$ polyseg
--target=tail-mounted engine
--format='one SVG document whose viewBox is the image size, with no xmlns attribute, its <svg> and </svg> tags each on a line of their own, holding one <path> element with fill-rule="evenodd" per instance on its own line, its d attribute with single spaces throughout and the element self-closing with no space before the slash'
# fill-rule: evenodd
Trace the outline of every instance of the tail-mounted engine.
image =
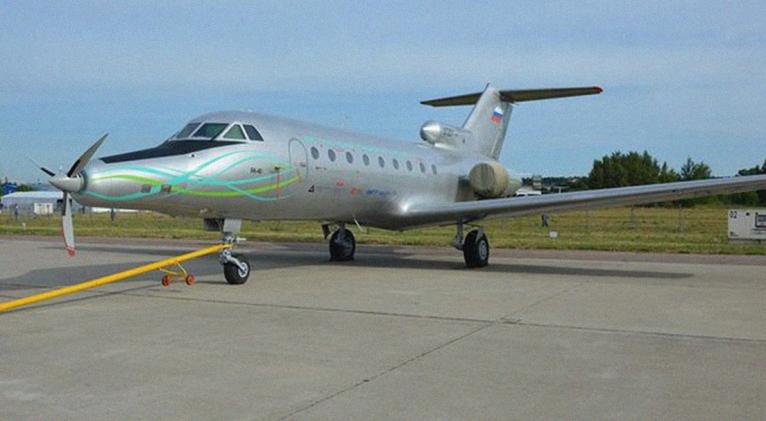
<svg viewBox="0 0 766 421">
<path fill-rule="evenodd" d="M 510 196 L 517 187 L 514 182 L 510 178 L 506 169 L 498 161 L 491 161 L 477 164 L 472 168 L 469 174 L 469 179 L 470 185 L 476 195 L 482 198 L 497 198 Z"/>
<path fill-rule="evenodd" d="M 422 140 L 431 144 L 446 144 L 456 146 L 464 145 L 471 140 L 472 133 L 468 130 L 459 128 L 435 121 L 427 121 L 421 126 L 420 133 Z"/>
</svg>

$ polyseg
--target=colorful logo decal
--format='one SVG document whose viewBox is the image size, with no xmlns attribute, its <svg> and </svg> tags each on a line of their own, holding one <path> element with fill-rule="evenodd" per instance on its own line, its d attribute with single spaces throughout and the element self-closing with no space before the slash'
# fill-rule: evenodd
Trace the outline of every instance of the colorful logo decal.
<svg viewBox="0 0 766 421">
<path fill-rule="evenodd" d="M 110 169 L 93 177 L 92 181 L 117 180 L 135 184 L 135 192 L 124 194 L 107 194 L 86 190 L 86 194 L 108 201 L 121 201 L 138 200 L 156 196 L 163 198 L 178 195 L 209 197 L 243 197 L 260 201 L 272 201 L 289 197 L 292 193 L 288 188 L 301 179 L 299 171 L 290 164 L 279 161 L 269 154 L 246 151 L 235 151 L 215 157 L 187 171 L 157 166 L 125 165 Z M 237 171 L 241 165 L 246 165 L 247 171 Z M 252 171 L 256 166 L 264 171 Z"/>
</svg>

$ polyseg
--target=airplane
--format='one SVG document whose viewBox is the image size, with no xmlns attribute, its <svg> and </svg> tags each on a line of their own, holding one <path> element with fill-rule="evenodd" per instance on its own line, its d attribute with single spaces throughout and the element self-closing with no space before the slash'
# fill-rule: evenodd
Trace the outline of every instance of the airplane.
<svg viewBox="0 0 766 421">
<path fill-rule="evenodd" d="M 84 206 L 150 210 L 170 215 L 200 217 L 207 229 L 221 232 L 223 243 L 235 243 L 243 220 L 319 220 L 333 261 L 348 261 L 354 258 L 356 243 L 350 226 L 403 230 L 432 225 L 453 225 L 457 228 L 451 245 L 462 252 L 467 268 L 481 268 L 489 263 L 490 243 L 480 223 L 484 219 L 666 201 L 698 196 L 766 189 L 766 175 L 761 175 L 594 190 L 535 196 L 513 197 L 521 185 L 498 160 L 515 103 L 602 93 L 600 86 L 502 91 L 489 84 L 480 92 L 422 101 L 424 105 L 439 107 L 474 105 L 461 127 L 427 120 L 419 130 L 422 141 L 406 143 L 254 112 L 216 112 L 198 116 L 158 146 L 91 160 L 107 136 L 102 136 L 64 173 L 57 174 L 38 165 L 50 178 L 49 182 L 64 193 L 62 227 L 67 252 L 74 256 L 75 246 L 69 195 Z M 227 283 L 245 284 L 252 269 L 247 258 L 226 248 L 218 255 Z M 473 227 L 466 235 L 463 227 Z"/>
</svg>

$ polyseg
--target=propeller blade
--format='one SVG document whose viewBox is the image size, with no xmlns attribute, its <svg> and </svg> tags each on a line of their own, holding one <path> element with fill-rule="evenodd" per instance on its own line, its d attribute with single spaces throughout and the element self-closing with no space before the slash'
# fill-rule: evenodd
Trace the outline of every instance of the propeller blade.
<svg viewBox="0 0 766 421">
<path fill-rule="evenodd" d="M 62 231 L 64 239 L 65 247 L 70 257 L 71 256 L 75 256 L 75 247 L 72 216 L 72 207 L 70 201 L 69 195 L 67 192 L 63 192 L 62 215 Z"/>
<path fill-rule="evenodd" d="M 54 172 L 41 165 L 32 158 L 28 156 L 27 155 L 27 159 L 28 159 L 37 167 L 49 176 L 54 176 L 55 174 Z"/>
<path fill-rule="evenodd" d="M 82 171 L 94 154 L 104 141 L 108 135 L 108 133 L 106 133 L 100 138 L 78 158 L 67 173 L 67 177 L 72 177 Z"/>
</svg>

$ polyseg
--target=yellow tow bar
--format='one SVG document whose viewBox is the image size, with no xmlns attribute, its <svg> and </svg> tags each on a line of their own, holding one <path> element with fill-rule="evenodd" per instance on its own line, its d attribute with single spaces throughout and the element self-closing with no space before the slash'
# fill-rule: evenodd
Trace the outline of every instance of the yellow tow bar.
<svg viewBox="0 0 766 421">
<path fill-rule="evenodd" d="M 213 246 L 207 247 L 199 250 L 138 267 L 73 285 L 22 298 L 10 301 L 0 303 L 0 313 L 23 306 L 71 294 L 116 282 L 148 272 L 155 270 L 160 270 L 167 273 L 173 273 L 163 269 L 170 266 L 180 266 L 180 263 L 186 261 L 218 252 L 224 249 L 232 247 L 232 244 L 218 244 Z"/>
</svg>

